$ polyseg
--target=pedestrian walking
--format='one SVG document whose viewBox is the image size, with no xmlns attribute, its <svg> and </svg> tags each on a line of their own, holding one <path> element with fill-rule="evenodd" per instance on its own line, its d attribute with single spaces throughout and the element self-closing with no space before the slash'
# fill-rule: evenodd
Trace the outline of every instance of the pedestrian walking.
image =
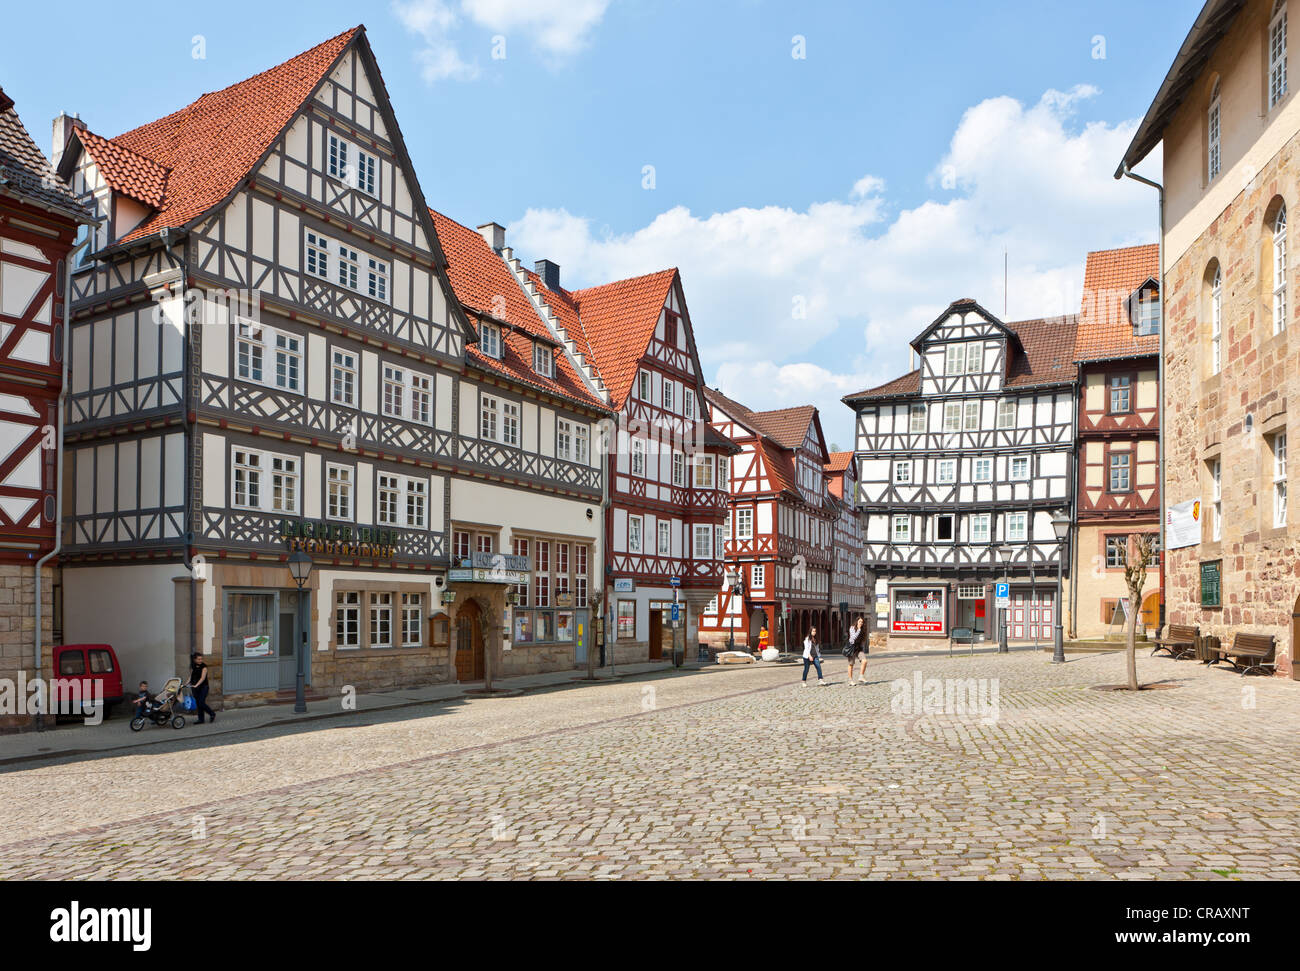
<svg viewBox="0 0 1300 971">
<path fill-rule="evenodd" d="M 804 649 L 803 654 L 804 666 L 801 687 L 807 687 L 807 679 L 810 666 L 815 666 L 817 671 L 819 685 L 825 685 L 821 664 L 821 651 L 816 627 L 812 627 L 804 641 Z"/>
<path fill-rule="evenodd" d="M 866 668 L 869 645 L 869 639 L 864 630 L 864 619 L 859 615 L 854 625 L 850 628 L 845 646 L 844 653 L 848 660 L 848 685 L 852 686 L 857 683 L 854 679 L 855 668 L 860 658 L 860 678 L 862 683 L 866 683 Z"/>
<path fill-rule="evenodd" d="M 192 663 L 189 678 L 189 685 L 191 689 L 197 715 L 197 724 L 204 725 L 204 714 L 207 713 L 211 722 L 215 724 L 215 712 L 207 705 L 206 701 L 210 688 L 207 666 L 204 662 L 201 654 L 196 652 L 192 656 Z"/>
</svg>

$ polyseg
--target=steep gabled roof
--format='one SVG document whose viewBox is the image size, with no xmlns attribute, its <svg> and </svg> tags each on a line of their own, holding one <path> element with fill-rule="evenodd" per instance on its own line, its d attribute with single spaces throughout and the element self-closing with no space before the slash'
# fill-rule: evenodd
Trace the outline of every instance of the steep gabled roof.
<svg viewBox="0 0 1300 971">
<path fill-rule="evenodd" d="M 825 463 L 824 468 L 827 473 L 838 474 L 846 471 L 853 460 L 855 453 L 851 451 L 831 452 L 827 463 Z"/>
<path fill-rule="evenodd" d="M 760 430 L 783 448 L 796 449 L 802 445 L 807 435 L 809 427 L 816 417 L 817 409 L 810 405 L 759 412 L 751 412 L 752 419 L 757 423 Z"/>
<path fill-rule="evenodd" d="M 1078 377 L 1075 362 L 1075 342 L 1078 325 L 1078 315 L 1067 315 L 1060 317 L 1013 322 L 1007 325 L 1017 333 L 1024 353 L 1013 358 L 1005 385 L 1009 387 L 1020 387 L 1071 383 Z"/>
<path fill-rule="evenodd" d="M 118 243 L 123 245 L 154 234 L 165 228 L 182 228 L 222 203 L 253 170 L 363 27 L 358 25 L 277 66 L 217 92 L 208 93 L 176 112 L 108 140 L 79 127 L 72 136 L 90 153 L 112 188 L 148 204 L 156 210 Z M 64 152 L 63 176 L 75 152 Z"/>
<path fill-rule="evenodd" d="M 756 442 L 756 449 L 761 455 L 777 491 L 785 491 L 798 496 L 793 452 L 803 444 L 809 423 L 816 419 L 817 409 L 810 405 L 764 412 L 755 412 L 713 388 L 705 387 L 705 395 L 711 406 L 720 410 L 751 433 Z"/>
<path fill-rule="evenodd" d="M 20 119 L 14 107 L 14 102 L 0 88 L 0 194 L 9 195 L 42 208 L 52 210 L 78 222 L 91 222 L 90 215 L 65 186 L 57 180 L 48 160 L 33 140 Z"/>
<path fill-rule="evenodd" d="M 1141 286 L 1159 276 L 1159 248 L 1158 243 L 1089 253 L 1086 262 L 1082 304 L 1075 356 L 1078 362 L 1156 355 L 1159 350 L 1159 334 L 1135 336 L 1128 300 Z"/>
<path fill-rule="evenodd" d="M 1003 331 L 1014 345 L 1017 338 L 1014 328 L 1001 320 L 972 298 L 960 298 L 949 305 L 938 317 L 910 342 L 912 347 L 919 352 L 927 338 L 954 314 L 965 314 L 973 311 L 986 320 L 996 328 Z"/>
<path fill-rule="evenodd" d="M 587 388 L 563 348 L 540 317 L 513 274 L 500 255 L 494 252 L 481 234 L 433 210 L 429 211 L 448 262 L 447 273 L 457 298 L 476 315 L 489 317 L 503 325 L 504 347 L 501 361 L 483 354 L 475 344 L 467 347 L 467 359 L 481 369 L 505 376 L 609 414 L 610 408 Z M 538 374 L 532 367 L 532 349 L 535 339 L 554 347 L 555 377 L 547 378 Z"/>
<path fill-rule="evenodd" d="M 639 362 L 651 339 L 677 273 L 675 268 L 610 283 L 571 291 L 548 289 L 536 273 L 528 274 L 586 358 L 593 363 L 605 384 L 614 407 L 621 410 L 631 390 Z"/>
</svg>

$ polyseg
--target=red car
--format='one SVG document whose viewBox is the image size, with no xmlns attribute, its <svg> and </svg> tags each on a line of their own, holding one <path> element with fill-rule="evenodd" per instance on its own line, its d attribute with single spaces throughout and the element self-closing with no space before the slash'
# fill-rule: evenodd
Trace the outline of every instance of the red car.
<svg viewBox="0 0 1300 971">
<path fill-rule="evenodd" d="M 74 714 L 85 710 L 84 703 L 101 699 L 104 705 L 103 716 L 107 718 L 113 706 L 125 700 L 120 666 L 113 647 L 107 644 L 73 644 L 53 647 L 53 655 L 56 684 L 56 713 Z M 76 687 L 65 682 L 80 682 Z M 94 684 L 95 680 L 100 682 L 97 689 Z"/>
</svg>

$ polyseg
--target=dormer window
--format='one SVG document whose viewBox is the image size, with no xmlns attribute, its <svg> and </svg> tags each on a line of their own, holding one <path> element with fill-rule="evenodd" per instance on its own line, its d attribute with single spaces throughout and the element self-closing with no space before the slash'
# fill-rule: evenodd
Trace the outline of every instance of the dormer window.
<svg viewBox="0 0 1300 971">
<path fill-rule="evenodd" d="M 1159 333 L 1161 310 L 1159 290 L 1155 282 L 1151 279 L 1130 297 L 1129 304 L 1130 317 L 1133 327 L 1134 337 L 1153 336 Z"/>
<path fill-rule="evenodd" d="M 502 343 L 500 330 L 497 325 L 485 322 L 480 324 L 480 351 L 487 356 L 499 360 L 502 356 Z"/>
<path fill-rule="evenodd" d="M 535 343 L 533 350 L 533 367 L 536 373 L 547 378 L 553 377 L 554 367 L 553 349 L 540 343 Z"/>
<path fill-rule="evenodd" d="M 376 156 L 340 138 L 334 134 L 330 134 L 329 139 L 327 168 L 328 174 L 353 188 L 373 196 L 376 195 Z"/>
</svg>

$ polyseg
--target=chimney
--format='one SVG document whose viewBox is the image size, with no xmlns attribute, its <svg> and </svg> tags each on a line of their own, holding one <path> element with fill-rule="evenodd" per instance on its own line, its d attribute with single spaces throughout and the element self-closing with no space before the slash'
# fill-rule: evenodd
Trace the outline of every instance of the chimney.
<svg viewBox="0 0 1300 971">
<path fill-rule="evenodd" d="M 501 253 L 505 246 L 505 228 L 493 221 L 476 227 L 494 253 Z"/>
<path fill-rule="evenodd" d="M 535 261 L 535 271 L 548 289 L 559 292 L 560 287 L 560 266 L 552 261 L 545 259 Z"/>
<path fill-rule="evenodd" d="M 53 121 L 53 131 L 51 157 L 53 167 L 57 169 L 64 153 L 72 132 L 74 128 L 85 128 L 84 124 L 80 120 L 77 113 L 70 117 L 62 111 Z"/>
</svg>

